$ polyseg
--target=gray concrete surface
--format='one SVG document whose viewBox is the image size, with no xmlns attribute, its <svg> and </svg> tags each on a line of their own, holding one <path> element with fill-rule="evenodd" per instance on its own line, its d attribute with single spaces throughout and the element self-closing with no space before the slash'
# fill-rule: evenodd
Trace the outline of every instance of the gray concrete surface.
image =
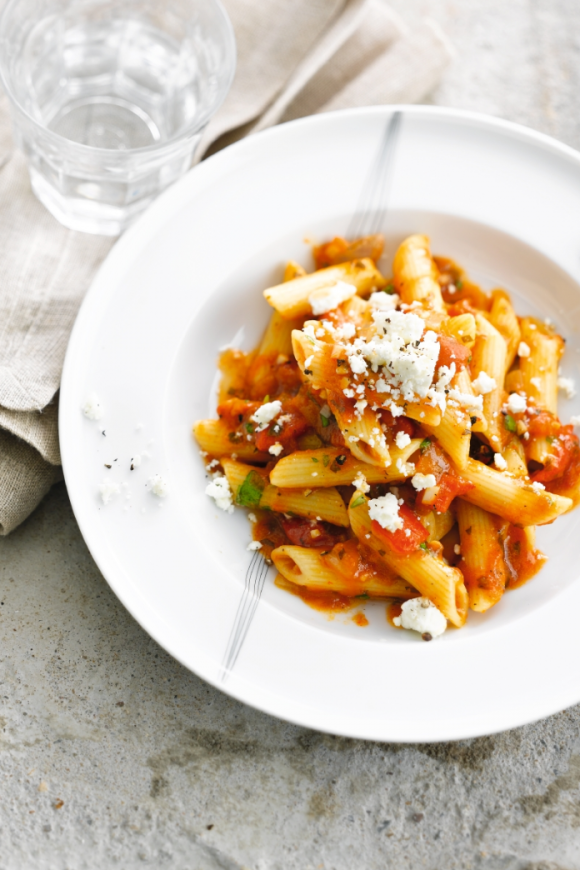
<svg viewBox="0 0 580 870">
<path fill-rule="evenodd" d="M 282 723 L 226 698 L 183 669 L 148 638 L 117 601 L 90 558 L 74 521 L 63 484 L 56 487 L 31 519 L 7 539 L 0 539 L 0 870 L 169 867 L 179 870 L 378 870 L 385 868 L 428 868 L 432 870 L 580 870 L 580 706 L 542 722 L 497 736 L 459 743 L 402 747 L 334 738 Z M 410 23 L 425 13 L 440 22 L 457 46 L 457 58 L 430 101 L 491 113 L 525 123 L 579 147 L 580 4 L 575 0 L 392 0 L 392 6 Z"/>
</svg>

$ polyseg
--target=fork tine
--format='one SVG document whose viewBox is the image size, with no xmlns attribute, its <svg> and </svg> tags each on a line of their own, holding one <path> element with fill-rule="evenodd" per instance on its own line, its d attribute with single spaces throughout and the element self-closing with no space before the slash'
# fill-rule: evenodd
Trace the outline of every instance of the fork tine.
<svg viewBox="0 0 580 870">
<path fill-rule="evenodd" d="M 235 664 L 241 650 L 253 619 L 261 597 L 269 567 L 257 550 L 253 555 L 245 576 L 243 593 L 238 606 L 229 638 L 220 673 L 220 678 L 224 683 Z"/>
<path fill-rule="evenodd" d="M 394 156 L 401 128 L 402 114 L 401 110 L 396 110 L 388 120 L 374 160 L 364 182 L 357 208 L 347 230 L 347 239 L 353 239 L 379 232 L 383 226 L 386 217 L 387 207 L 388 190 L 394 163 Z"/>
</svg>

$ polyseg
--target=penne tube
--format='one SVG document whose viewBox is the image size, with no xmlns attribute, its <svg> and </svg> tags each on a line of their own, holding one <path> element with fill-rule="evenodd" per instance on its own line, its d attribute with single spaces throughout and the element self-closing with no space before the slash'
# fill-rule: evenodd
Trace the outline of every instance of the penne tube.
<svg viewBox="0 0 580 870">
<path fill-rule="evenodd" d="M 271 316 L 269 323 L 258 350 L 258 355 L 263 355 L 273 353 L 281 354 L 291 358 L 293 353 L 292 340 L 292 334 L 293 330 L 301 330 L 303 323 L 303 319 L 301 318 L 290 320 L 284 318 L 275 310 Z"/>
<path fill-rule="evenodd" d="M 292 280 L 296 278 L 305 276 L 307 273 L 304 267 L 295 261 L 291 260 L 286 264 L 284 272 L 283 281 L 284 283 Z"/>
<path fill-rule="evenodd" d="M 572 500 L 547 491 L 534 489 L 530 483 L 498 471 L 470 458 L 465 467 L 461 469 L 461 476 L 474 484 L 474 488 L 462 496 L 465 500 L 501 517 L 518 526 L 540 525 L 549 523 L 572 507 Z"/>
<path fill-rule="evenodd" d="M 453 381 L 453 386 L 461 392 L 473 396 L 475 395 L 468 372 L 464 369 L 457 374 Z M 472 432 L 479 432 L 483 433 L 487 431 L 487 421 L 482 411 L 470 408 L 469 413 Z"/>
<path fill-rule="evenodd" d="M 258 451 L 253 443 L 242 437 L 238 440 L 232 440 L 230 436 L 236 433 L 231 433 L 228 426 L 223 420 L 202 420 L 195 423 L 193 427 L 193 434 L 201 449 L 215 457 L 231 456 L 233 454 L 247 462 L 264 464 L 271 461 L 272 456 Z"/>
<path fill-rule="evenodd" d="M 439 513 L 436 511 L 432 511 L 427 514 L 420 517 L 422 523 L 429 532 L 429 542 L 434 541 L 440 541 L 452 528 L 455 524 L 455 517 L 452 511 L 448 510 L 443 513 Z"/>
<path fill-rule="evenodd" d="M 271 557 L 276 568 L 285 579 L 297 585 L 306 587 L 313 590 L 333 592 L 355 598 L 362 595 L 380 599 L 396 598 L 406 600 L 417 596 L 416 590 L 386 569 L 382 572 L 369 572 L 358 579 L 346 577 L 326 563 L 322 549 L 314 548 L 306 548 L 290 545 L 284 545 L 272 551 Z"/>
<path fill-rule="evenodd" d="M 502 336 L 506 343 L 506 353 L 505 372 L 509 371 L 515 359 L 521 339 L 521 332 L 518 320 L 512 305 L 508 294 L 502 290 L 494 290 L 492 293 L 492 305 L 489 317 L 491 323 Z"/>
<path fill-rule="evenodd" d="M 496 388 L 483 395 L 483 413 L 487 422 L 487 429 L 486 434 L 493 448 L 498 452 L 507 439 L 507 433 L 504 427 L 501 412 L 506 364 L 507 347 L 503 337 L 484 315 L 476 314 L 477 336 L 472 352 L 471 372 L 473 381 L 483 372 L 495 380 Z"/>
<path fill-rule="evenodd" d="M 373 261 L 369 259 L 360 259 L 322 269 L 310 274 L 302 276 L 265 290 L 264 295 L 269 304 L 288 319 L 312 315 L 310 299 L 311 294 L 331 288 L 339 282 L 351 285 L 355 288 L 355 293 L 364 295 L 375 289 L 381 289 L 386 286 L 386 280 L 377 269 Z"/>
<path fill-rule="evenodd" d="M 442 323 L 441 330 L 442 332 L 454 338 L 461 343 L 468 347 L 472 347 L 476 338 L 476 325 L 474 316 L 470 313 L 466 313 L 451 317 Z"/>
<path fill-rule="evenodd" d="M 313 488 L 309 490 L 288 488 L 283 490 L 268 483 L 262 475 L 263 483 L 256 477 L 259 473 L 251 466 L 229 459 L 223 459 L 221 463 L 236 502 L 240 502 L 240 491 L 250 474 L 248 495 L 243 501 L 244 506 L 271 510 L 281 513 L 289 513 L 315 520 L 319 519 L 348 528 L 349 522 L 346 507 L 338 491 L 333 487 L 321 489 Z M 311 483 L 311 487 L 318 486 L 314 477 Z M 260 489 L 263 484 L 263 489 L 260 494 Z"/>
<path fill-rule="evenodd" d="M 328 403 L 335 417 L 346 444 L 353 455 L 363 462 L 383 468 L 388 468 L 391 464 L 390 452 L 377 413 L 367 406 L 358 418 L 350 411 L 346 414 L 342 412 L 338 405 L 328 396 Z"/>
<path fill-rule="evenodd" d="M 559 362 L 564 348 L 564 342 L 560 336 L 547 331 L 544 325 L 532 318 L 524 318 L 521 322 L 521 331 L 522 339 L 530 349 L 529 356 L 520 358 L 520 370 L 522 374 L 524 390 L 527 396 L 534 401 L 536 406 L 557 414 L 557 383 Z"/>
<path fill-rule="evenodd" d="M 353 456 L 348 450 L 330 447 L 296 452 L 280 459 L 270 473 L 271 484 L 280 487 L 310 487 L 314 485 L 321 487 L 350 485 L 361 472 L 369 484 L 401 482 L 408 476 L 397 468 L 397 464 L 404 468 L 410 457 L 419 449 L 422 439 L 414 439 L 403 449 L 391 448 L 391 465 L 387 468 L 369 464 Z M 318 471 L 317 478 L 312 477 L 312 471 Z"/>
<path fill-rule="evenodd" d="M 461 572 L 445 563 L 441 557 L 428 550 L 419 549 L 410 555 L 402 556 L 396 554 L 373 532 L 366 499 L 362 501 L 359 494 L 356 499 L 357 507 L 353 507 L 353 500 L 349 508 L 349 516 L 352 530 L 356 537 L 370 547 L 378 558 L 379 562 L 400 576 L 434 604 L 452 624 L 458 627 L 464 624 L 467 615 L 468 597 Z"/>
<path fill-rule="evenodd" d="M 461 408 L 454 408 L 449 403 L 438 427 L 425 425 L 426 431 L 438 440 L 440 445 L 460 469 L 466 466 L 469 455 L 471 436 L 471 422 L 469 412 Z"/>
<path fill-rule="evenodd" d="M 440 409 L 432 406 L 426 403 L 406 403 L 404 407 L 405 416 L 417 421 L 422 425 L 437 426 L 440 424 L 442 417 Z"/>
<path fill-rule="evenodd" d="M 508 576 L 503 547 L 499 537 L 501 520 L 476 505 L 457 499 L 456 506 L 460 537 L 461 560 L 458 566 L 463 574 L 469 597 L 469 608 L 479 612 L 484 612 L 498 602 L 504 592 Z"/>
<path fill-rule="evenodd" d="M 399 247 L 395 255 L 393 266 L 393 278 L 395 286 L 403 302 L 409 304 L 416 300 L 424 305 L 440 311 L 445 311 L 443 300 L 438 280 L 438 270 L 431 256 L 428 237 L 421 235 L 414 235 L 407 238 Z"/>
</svg>

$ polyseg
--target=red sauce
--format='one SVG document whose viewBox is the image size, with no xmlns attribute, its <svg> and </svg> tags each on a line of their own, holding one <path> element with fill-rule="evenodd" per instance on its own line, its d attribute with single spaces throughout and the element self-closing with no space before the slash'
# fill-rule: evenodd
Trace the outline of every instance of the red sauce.
<svg viewBox="0 0 580 870">
<path fill-rule="evenodd" d="M 276 581 L 276 585 L 285 590 L 298 597 L 313 609 L 331 614 L 344 611 L 350 609 L 358 604 L 358 602 L 345 595 L 331 591 L 312 590 L 307 587 L 295 584 L 285 579 L 283 583 Z"/>
<path fill-rule="evenodd" d="M 401 616 L 402 610 L 402 602 L 398 601 L 388 603 L 386 609 L 386 614 L 387 620 L 392 627 L 397 628 L 401 628 L 401 626 L 395 625 L 393 620 Z"/>
<path fill-rule="evenodd" d="M 368 626 L 369 622 L 367 618 L 364 613 L 358 612 L 352 617 L 352 621 L 360 627 L 364 627 Z"/>
<path fill-rule="evenodd" d="M 538 572 L 546 561 L 546 557 L 538 550 L 530 546 L 529 541 L 523 529 L 510 524 L 503 533 L 504 553 L 508 574 L 506 588 L 512 589 L 520 587 Z"/>
</svg>

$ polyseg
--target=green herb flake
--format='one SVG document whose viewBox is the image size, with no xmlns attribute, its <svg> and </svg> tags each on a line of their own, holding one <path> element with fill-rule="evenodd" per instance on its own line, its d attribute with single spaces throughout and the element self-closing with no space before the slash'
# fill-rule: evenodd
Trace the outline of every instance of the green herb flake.
<svg viewBox="0 0 580 870">
<path fill-rule="evenodd" d="M 238 490 L 236 497 L 236 504 L 250 508 L 257 508 L 259 507 L 263 491 L 265 487 L 265 481 L 259 473 L 253 470 L 247 476 Z"/>
<path fill-rule="evenodd" d="M 431 440 L 427 438 L 422 441 L 420 445 L 420 449 L 421 453 L 424 453 L 431 445 Z"/>
<path fill-rule="evenodd" d="M 370 596 L 369 596 L 368 592 L 365 592 L 359 595 L 355 596 L 354 596 L 357 600 L 368 599 L 369 599 Z"/>
<path fill-rule="evenodd" d="M 546 436 L 546 440 L 548 444 L 552 444 L 554 441 L 555 440 L 553 436 Z"/>
<path fill-rule="evenodd" d="M 356 508 L 360 506 L 366 502 L 366 500 L 365 495 L 361 494 L 350 504 L 351 508 Z"/>
<path fill-rule="evenodd" d="M 329 426 L 330 424 L 330 418 L 321 413 L 320 415 L 322 427 L 325 428 Z"/>
<path fill-rule="evenodd" d="M 506 430 L 513 433 L 517 431 L 516 427 L 516 423 L 514 419 L 509 413 L 504 416 L 504 425 Z"/>
<path fill-rule="evenodd" d="M 328 455 L 324 453 L 323 458 L 323 463 L 324 467 L 328 467 L 330 459 Z"/>
<path fill-rule="evenodd" d="M 460 278 L 459 280 L 455 282 L 455 285 L 456 289 L 461 290 L 463 287 L 463 280 Z"/>
<path fill-rule="evenodd" d="M 319 462 L 318 458 L 312 457 L 311 458 L 313 462 L 317 463 Z"/>
<path fill-rule="evenodd" d="M 236 444 L 240 442 L 242 440 L 242 436 L 240 433 L 236 432 L 229 432 L 228 434 L 228 438 L 231 442 Z"/>
<path fill-rule="evenodd" d="M 392 295 L 395 291 L 395 287 L 393 283 L 389 283 L 384 289 L 384 292 L 390 295 Z"/>
<path fill-rule="evenodd" d="M 254 424 L 250 422 L 246 422 L 245 427 L 246 431 L 250 434 L 253 434 L 255 430 Z"/>
<path fill-rule="evenodd" d="M 428 546 L 426 542 L 424 542 L 419 545 L 419 547 L 422 549 L 426 551 L 428 548 Z"/>
</svg>

